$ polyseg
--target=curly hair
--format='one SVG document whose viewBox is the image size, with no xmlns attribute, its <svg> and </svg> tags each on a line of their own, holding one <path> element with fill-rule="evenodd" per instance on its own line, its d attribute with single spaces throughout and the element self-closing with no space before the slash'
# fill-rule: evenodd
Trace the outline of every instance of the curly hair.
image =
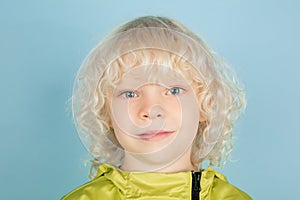
<svg viewBox="0 0 300 200">
<path fill-rule="evenodd" d="M 118 28 L 94 48 L 85 59 L 79 70 L 75 81 L 72 99 L 73 116 L 80 138 L 92 157 L 92 169 L 97 169 L 100 164 L 108 163 L 118 167 L 123 163 L 124 152 L 114 135 L 114 131 L 109 125 L 111 117 L 109 106 L 109 98 L 112 91 L 123 75 L 134 66 L 154 63 L 171 67 L 177 72 L 183 74 L 196 84 L 198 89 L 196 96 L 199 104 L 200 112 L 206 120 L 199 122 L 198 132 L 192 144 L 191 161 L 196 169 L 200 169 L 202 161 L 207 160 L 210 165 L 218 166 L 227 160 L 232 149 L 232 134 L 234 122 L 245 107 L 245 96 L 242 88 L 237 81 L 235 73 L 230 66 L 223 62 L 221 58 L 207 46 L 201 38 L 176 21 L 165 17 L 146 16 L 129 21 Z M 93 173 L 91 169 L 91 178 Z"/>
</svg>

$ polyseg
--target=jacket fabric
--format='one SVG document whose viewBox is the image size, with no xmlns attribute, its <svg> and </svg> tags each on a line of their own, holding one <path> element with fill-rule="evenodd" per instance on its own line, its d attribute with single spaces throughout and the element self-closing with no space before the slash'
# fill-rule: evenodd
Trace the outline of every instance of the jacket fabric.
<svg viewBox="0 0 300 200">
<path fill-rule="evenodd" d="M 123 171 L 107 164 L 99 165 L 99 169 L 96 178 L 89 182 L 75 189 L 60 199 L 63 200 L 109 200 L 111 199 L 116 200 L 120 199 L 123 200 L 131 200 L 135 199 L 144 200 L 192 200 L 193 179 L 192 172 L 162 173 L 148 172 L 131 172 Z M 226 177 L 209 167 L 201 172 L 200 186 L 201 189 L 199 194 L 200 200 L 246 200 L 253 199 L 244 192 L 232 185 L 228 183 Z"/>
</svg>

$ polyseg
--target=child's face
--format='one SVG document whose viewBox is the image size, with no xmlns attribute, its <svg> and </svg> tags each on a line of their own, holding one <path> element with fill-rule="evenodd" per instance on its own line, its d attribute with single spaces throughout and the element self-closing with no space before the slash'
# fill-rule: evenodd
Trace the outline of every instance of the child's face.
<svg viewBox="0 0 300 200">
<path fill-rule="evenodd" d="M 147 154 L 158 153 L 162 159 L 165 157 L 169 159 L 174 160 L 190 147 L 197 132 L 199 121 L 199 106 L 195 96 L 195 85 L 189 85 L 185 79 L 169 67 L 157 66 L 167 71 L 164 75 L 160 73 L 153 75 L 154 68 L 151 72 L 144 73 L 145 67 L 141 66 L 132 69 L 123 75 L 121 80 L 114 90 L 111 100 L 112 125 L 117 139 L 125 151 L 132 154 Z"/>
</svg>

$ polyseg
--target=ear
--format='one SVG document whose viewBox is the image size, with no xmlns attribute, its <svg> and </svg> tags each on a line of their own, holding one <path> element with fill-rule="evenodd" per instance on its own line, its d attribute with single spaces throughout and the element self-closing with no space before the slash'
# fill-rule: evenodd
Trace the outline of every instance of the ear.
<svg viewBox="0 0 300 200">
<path fill-rule="evenodd" d="M 203 122 L 207 120 L 207 116 L 204 115 L 203 112 L 200 111 L 200 107 L 199 110 L 199 122 Z"/>
<path fill-rule="evenodd" d="M 109 119 L 108 124 L 110 128 L 113 128 L 112 121 L 113 120 Z"/>
<path fill-rule="evenodd" d="M 204 115 L 200 113 L 199 122 L 203 122 L 206 121 L 206 117 L 202 116 Z"/>
</svg>

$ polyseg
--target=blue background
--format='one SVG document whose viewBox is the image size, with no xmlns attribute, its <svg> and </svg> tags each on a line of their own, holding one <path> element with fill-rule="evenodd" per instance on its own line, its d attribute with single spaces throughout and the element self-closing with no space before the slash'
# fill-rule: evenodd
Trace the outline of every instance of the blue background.
<svg viewBox="0 0 300 200">
<path fill-rule="evenodd" d="M 58 199 L 63 195 L 88 180 L 87 176 L 89 169 L 84 164 L 88 156 L 78 137 L 72 121 L 70 109 L 68 105 L 76 72 L 83 59 L 92 47 L 113 28 L 123 22 L 142 15 L 161 15 L 170 17 L 178 20 L 202 36 L 209 46 L 224 56 L 234 68 L 246 87 L 248 106 L 244 114 L 238 122 L 235 137 L 235 148 L 231 159 L 223 169 L 217 169 L 227 176 L 230 182 L 246 191 L 255 199 L 293 199 L 298 196 L 300 163 L 298 154 L 300 144 L 299 117 L 300 105 L 299 62 L 300 30 L 299 1 L 267 1 L 254 0 L 250 1 L 234 0 L 219 1 L 215 0 L 207 1 L 169 1 L 155 0 L 149 1 L 133 0 L 129 1 L 63 0 L 41 1 L 37 0 L 17 1 L 6 1 L 0 0 L 0 80 L 1 110 L 0 121 L 1 129 L 0 152 L 0 199 Z"/>
</svg>

